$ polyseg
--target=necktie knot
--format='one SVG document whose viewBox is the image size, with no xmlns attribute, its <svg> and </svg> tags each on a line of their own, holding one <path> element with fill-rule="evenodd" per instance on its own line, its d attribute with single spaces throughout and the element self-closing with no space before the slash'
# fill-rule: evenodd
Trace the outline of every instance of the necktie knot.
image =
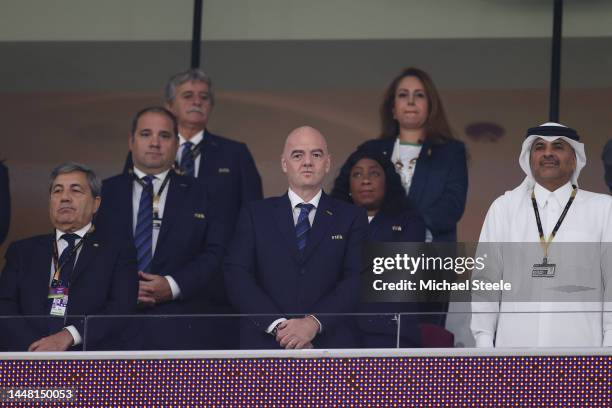
<svg viewBox="0 0 612 408">
<path fill-rule="evenodd" d="M 153 181 L 155 178 L 156 177 L 151 175 L 147 175 L 143 177 L 142 176 L 142 180 L 149 186 L 151 186 Z"/>
<path fill-rule="evenodd" d="M 77 239 L 80 239 L 80 236 L 76 234 L 72 233 L 65 233 L 67 234 L 63 234 L 60 238 L 67 242 L 69 248 L 74 247 Z"/>
<path fill-rule="evenodd" d="M 298 206 L 297 207 L 301 209 L 299 210 L 303 213 L 306 213 L 307 215 L 314 209 L 314 205 L 309 203 L 301 203 L 296 205 Z"/>
<path fill-rule="evenodd" d="M 186 141 L 183 145 L 183 149 L 187 150 L 191 150 L 192 146 L 193 148 L 193 143 L 189 141 Z"/>
</svg>

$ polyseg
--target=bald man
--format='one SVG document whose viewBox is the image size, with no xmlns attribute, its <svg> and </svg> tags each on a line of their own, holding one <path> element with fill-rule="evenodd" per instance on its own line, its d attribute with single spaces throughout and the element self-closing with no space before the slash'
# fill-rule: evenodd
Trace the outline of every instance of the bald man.
<svg viewBox="0 0 612 408">
<path fill-rule="evenodd" d="M 323 180 L 332 165 L 325 138 L 318 130 L 305 126 L 294 130 L 288 135 L 281 157 L 281 166 L 288 179 L 288 192 L 282 196 L 270 198 L 250 204 L 242 210 L 225 265 L 226 283 L 230 299 L 240 313 L 258 315 L 243 319 L 241 325 L 240 342 L 242 349 L 283 348 L 290 349 L 355 347 L 356 339 L 351 320 L 338 314 L 355 312 L 359 298 L 359 273 L 361 258 L 361 249 L 367 230 L 367 217 L 364 209 L 328 197 L 322 190 Z"/>
</svg>

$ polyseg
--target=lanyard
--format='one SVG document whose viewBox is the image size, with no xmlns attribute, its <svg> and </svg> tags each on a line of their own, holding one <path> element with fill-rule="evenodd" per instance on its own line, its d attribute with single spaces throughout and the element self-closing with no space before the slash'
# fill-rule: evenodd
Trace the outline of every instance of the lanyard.
<svg viewBox="0 0 612 408">
<path fill-rule="evenodd" d="M 547 256 L 548 249 L 564 219 L 568 211 L 576 196 L 577 192 L 577 187 L 574 185 L 572 185 L 573 190 L 571 195 L 561 215 L 547 240 L 545 239 L 542 225 L 539 213 L 534 191 L 532 191 L 531 199 L 532 201 L 538 229 L 541 246 L 543 247 L 545 259 Z"/>
<path fill-rule="evenodd" d="M 86 238 L 95 230 L 94 226 L 92 225 L 85 235 L 80 240 L 78 244 L 74 246 L 69 255 L 64 262 L 60 266 L 59 261 L 59 252 L 56 239 L 53 240 L 53 264 L 54 268 L 53 281 L 60 281 L 61 275 L 61 271 L 67 262 L 71 261 L 78 250 L 82 247 L 84 243 Z"/>
<path fill-rule="evenodd" d="M 203 146 L 204 139 L 202 139 L 199 143 L 190 149 L 189 152 L 194 162 L 194 163 L 198 156 L 202 155 L 204 144 Z M 181 175 L 184 175 L 184 173 L 181 169 L 181 167 L 178 161 L 175 161 L 174 167 L 174 171 Z"/>
<path fill-rule="evenodd" d="M 174 170 L 170 169 L 167 174 L 162 183 L 156 195 L 154 192 L 153 181 L 151 184 L 150 188 L 150 192 L 153 198 L 153 210 L 154 214 L 159 214 L 159 204 L 161 196 L 170 179 L 170 174 Z M 150 187 L 141 179 L 131 170 L 131 173 L 135 180 L 144 190 Z"/>
</svg>

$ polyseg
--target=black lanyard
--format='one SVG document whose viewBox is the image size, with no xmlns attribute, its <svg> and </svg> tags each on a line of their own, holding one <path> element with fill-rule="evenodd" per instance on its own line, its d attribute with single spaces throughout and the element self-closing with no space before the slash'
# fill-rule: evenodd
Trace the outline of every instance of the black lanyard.
<svg viewBox="0 0 612 408">
<path fill-rule="evenodd" d="M 548 249 L 563 221 L 566 215 L 576 196 L 577 192 L 577 187 L 574 185 L 572 185 L 573 190 L 571 195 L 561 215 L 547 240 L 545 238 L 541 221 L 536 200 L 534 191 L 532 191 L 531 199 L 536 219 L 539 234 L 540 242 L 544 250 L 545 257 L 547 257 Z"/>
<path fill-rule="evenodd" d="M 78 250 L 82 247 L 84 243 L 86 238 L 95 230 L 94 226 L 92 226 L 83 237 L 82 237 L 77 245 L 75 245 L 64 262 L 60 266 L 59 261 L 59 252 L 57 243 L 57 239 L 53 239 L 53 264 L 54 268 L 53 281 L 60 281 L 61 275 L 61 271 L 66 264 L 66 263 L 71 261 Z"/>
</svg>

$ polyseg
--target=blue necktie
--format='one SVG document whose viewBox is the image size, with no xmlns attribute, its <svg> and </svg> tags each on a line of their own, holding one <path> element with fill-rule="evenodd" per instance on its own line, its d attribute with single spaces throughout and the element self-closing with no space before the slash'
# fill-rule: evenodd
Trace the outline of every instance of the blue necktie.
<svg viewBox="0 0 612 408">
<path fill-rule="evenodd" d="M 67 242 L 68 246 L 63 250 L 58 260 L 58 267 L 61 267 L 60 278 L 57 286 L 68 287 L 70 277 L 74 268 L 76 254 L 74 251 L 76 240 L 81 238 L 77 234 L 69 233 L 67 234 L 63 234 L 60 238 Z M 50 335 L 56 333 L 62 329 L 64 325 L 64 317 L 53 316 L 48 322 L 48 330 Z M 50 314 L 53 299 L 48 299 L 48 309 Z"/>
<path fill-rule="evenodd" d="M 188 141 L 183 144 L 183 149 L 181 155 L 180 168 L 183 173 L 188 176 L 195 177 L 195 162 L 191 151 L 193 144 Z"/>
<path fill-rule="evenodd" d="M 298 249 L 302 254 L 307 244 L 307 239 L 311 228 L 308 216 L 310 212 L 314 209 L 314 205 L 305 203 L 301 203 L 296 206 L 300 209 L 300 213 L 296 225 L 296 234 Z"/>
<path fill-rule="evenodd" d="M 74 268 L 74 262 L 76 255 L 73 251 L 75 247 L 76 240 L 81 238 L 77 234 L 71 233 L 67 233 L 69 234 L 64 234 L 60 237 L 69 244 L 63 251 L 58 259 L 58 263 L 61 267 L 60 286 L 67 286 L 69 282 L 70 277 Z"/>
<path fill-rule="evenodd" d="M 137 252 L 138 269 L 150 274 L 150 267 L 152 259 L 152 243 L 153 221 L 153 213 L 152 202 L 153 187 L 152 183 L 154 176 L 148 175 L 142 178 L 145 184 L 143 187 L 138 210 L 136 227 L 134 235 L 134 240 Z"/>
</svg>

